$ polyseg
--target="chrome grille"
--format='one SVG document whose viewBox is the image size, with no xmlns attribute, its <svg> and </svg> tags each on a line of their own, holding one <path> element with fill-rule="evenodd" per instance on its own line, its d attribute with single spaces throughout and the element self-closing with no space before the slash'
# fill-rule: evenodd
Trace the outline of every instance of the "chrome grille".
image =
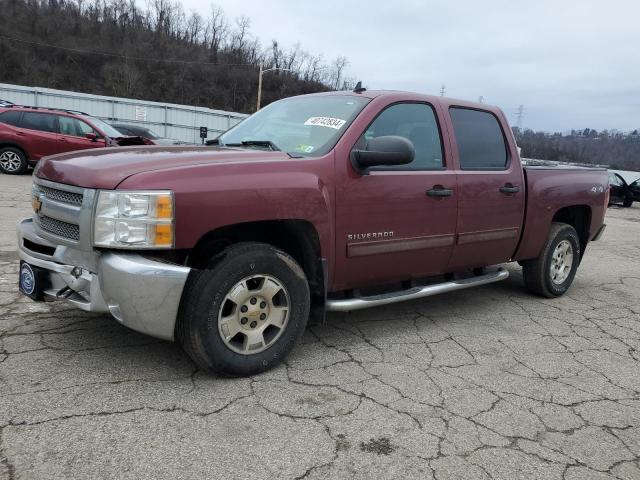
<svg viewBox="0 0 640 480">
<path fill-rule="evenodd" d="M 77 206 L 81 206 L 83 201 L 83 194 L 66 191 L 40 185 L 36 188 L 40 192 L 47 198 L 52 200 Z"/>
<path fill-rule="evenodd" d="M 82 250 L 92 250 L 91 236 L 92 220 L 96 190 L 49 181 L 35 176 L 33 190 L 34 221 L 39 235 L 57 245 L 65 245 Z"/>
<path fill-rule="evenodd" d="M 41 216 L 39 219 L 39 225 L 43 230 L 59 237 L 65 238 L 74 241 L 79 241 L 80 237 L 80 231 L 79 226 L 66 222 L 45 216 Z"/>
</svg>

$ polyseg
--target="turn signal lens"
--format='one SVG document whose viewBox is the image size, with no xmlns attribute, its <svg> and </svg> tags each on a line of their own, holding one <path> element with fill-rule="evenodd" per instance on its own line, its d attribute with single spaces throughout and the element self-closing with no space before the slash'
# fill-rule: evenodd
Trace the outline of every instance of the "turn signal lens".
<svg viewBox="0 0 640 480">
<path fill-rule="evenodd" d="M 171 219 L 173 216 L 173 198 L 170 196 L 159 196 L 156 200 L 156 218 L 163 219 Z"/>
<path fill-rule="evenodd" d="M 173 226 L 169 224 L 156 224 L 155 227 L 155 242 L 156 247 L 160 248 L 165 247 L 169 247 L 173 246 Z"/>
</svg>

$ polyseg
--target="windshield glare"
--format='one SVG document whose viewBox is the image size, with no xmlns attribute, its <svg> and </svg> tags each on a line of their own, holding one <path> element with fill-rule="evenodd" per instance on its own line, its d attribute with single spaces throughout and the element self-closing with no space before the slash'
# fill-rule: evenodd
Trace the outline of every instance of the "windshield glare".
<svg viewBox="0 0 640 480">
<path fill-rule="evenodd" d="M 117 130 L 112 126 L 97 118 L 93 117 L 86 117 L 94 126 L 107 136 L 111 138 L 118 138 L 123 136 L 123 134 Z"/>
<path fill-rule="evenodd" d="M 323 155 L 332 149 L 342 134 L 370 100 L 361 96 L 341 95 L 321 96 L 295 97 L 274 102 L 251 116 L 218 138 L 221 145 L 238 144 L 244 141 L 270 141 L 279 149 L 293 155 L 314 156 Z"/>
</svg>

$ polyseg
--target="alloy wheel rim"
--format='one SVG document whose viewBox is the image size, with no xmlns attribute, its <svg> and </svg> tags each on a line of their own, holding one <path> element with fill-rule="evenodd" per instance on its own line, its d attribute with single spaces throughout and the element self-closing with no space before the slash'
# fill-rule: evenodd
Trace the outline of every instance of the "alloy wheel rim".
<svg viewBox="0 0 640 480">
<path fill-rule="evenodd" d="M 571 271 L 573 264 L 573 248 L 571 244 L 568 240 L 562 240 L 556 247 L 552 255 L 550 270 L 551 279 L 554 284 L 559 285 L 566 281 Z"/>
<path fill-rule="evenodd" d="M 280 280 L 270 275 L 254 275 L 241 280 L 232 287 L 222 301 L 218 317 L 218 330 L 221 338 L 226 346 L 234 352 L 244 355 L 250 355 L 262 352 L 274 344 L 285 330 L 290 316 L 290 303 L 288 291 Z"/>
<path fill-rule="evenodd" d="M 18 170 L 21 163 L 21 159 L 15 152 L 7 151 L 0 154 L 0 164 L 5 171 L 13 172 Z"/>
</svg>

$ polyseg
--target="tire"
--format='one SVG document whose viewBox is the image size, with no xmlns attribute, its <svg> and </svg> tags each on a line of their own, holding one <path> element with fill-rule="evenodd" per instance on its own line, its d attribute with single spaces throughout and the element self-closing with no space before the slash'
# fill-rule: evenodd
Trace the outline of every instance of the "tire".
<svg viewBox="0 0 640 480">
<path fill-rule="evenodd" d="M 28 168 L 28 164 L 26 156 L 22 150 L 14 147 L 7 147 L 0 149 L 0 173 L 16 175 L 24 174 Z"/>
<path fill-rule="evenodd" d="M 268 370 L 283 360 L 303 334 L 309 317 L 310 293 L 306 277 L 301 267 L 286 253 L 266 244 L 256 243 L 240 243 L 226 249 L 211 260 L 205 269 L 193 270 L 185 286 L 176 327 L 177 338 L 187 353 L 200 368 L 232 376 L 248 376 Z"/>
<path fill-rule="evenodd" d="M 549 298 L 561 296 L 568 290 L 574 280 L 581 256 L 580 240 L 576 231 L 572 226 L 562 223 L 553 223 L 547 240 L 539 257 L 535 259 L 523 262 L 523 275 L 526 288 L 532 293 Z M 567 265 L 569 254 L 571 254 L 571 262 L 570 267 Z M 569 248 L 565 249 L 568 244 Z"/>
<path fill-rule="evenodd" d="M 624 199 L 623 203 L 623 207 L 628 208 L 632 206 L 633 202 L 633 198 L 629 197 L 628 197 Z"/>
</svg>

